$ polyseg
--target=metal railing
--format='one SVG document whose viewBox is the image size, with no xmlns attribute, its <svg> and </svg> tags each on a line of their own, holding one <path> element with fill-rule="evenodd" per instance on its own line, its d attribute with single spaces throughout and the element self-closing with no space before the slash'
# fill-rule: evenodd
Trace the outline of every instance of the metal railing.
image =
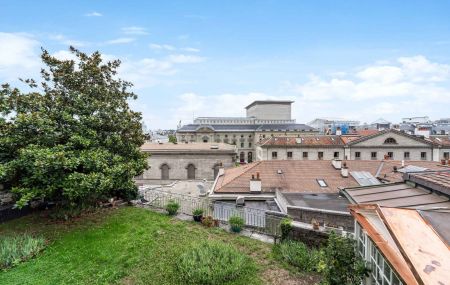
<svg viewBox="0 0 450 285">
<path fill-rule="evenodd" d="M 180 205 L 179 212 L 189 215 L 193 215 L 193 211 L 196 209 L 203 209 L 203 216 L 213 216 L 213 211 L 212 206 L 208 198 L 202 197 L 196 197 L 188 195 L 173 193 L 168 192 L 159 190 L 152 189 L 150 190 L 144 190 L 142 197 L 149 202 L 144 203 L 153 207 L 164 209 L 170 201 L 174 201 Z"/>
<path fill-rule="evenodd" d="M 281 235 L 281 231 L 280 224 L 285 215 L 276 212 L 243 206 L 237 206 L 233 203 L 219 202 L 212 203 L 207 197 L 197 197 L 163 191 L 155 189 L 147 189 L 142 191 L 142 197 L 146 200 L 145 204 L 155 208 L 164 209 L 168 203 L 172 201 L 176 202 L 180 205 L 179 212 L 189 215 L 193 215 L 193 210 L 198 209 L 203 209 L 203 216 L 211 216 L 215 219 L 223 223 L 228 224 L 229 218 L 236 215 L 243 218 L 246 227 L 250 228 L 254 231 L 277 237 Z"/>
</svg>

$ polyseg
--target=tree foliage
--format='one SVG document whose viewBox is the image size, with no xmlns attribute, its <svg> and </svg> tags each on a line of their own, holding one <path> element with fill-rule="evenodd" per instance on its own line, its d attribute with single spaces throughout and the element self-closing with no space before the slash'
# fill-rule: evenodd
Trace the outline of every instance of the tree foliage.
<svg viewBox="0 0 450 285">
<path fill-rule="evenodd" d="M 135 196 L 137 190 L 132 178 L 141 174 L 147 166 L 146 157 L 139 149 L 144 140 L 141 123 L 141 114 L 130 109 L 128 101 L 138 97 L 129 90 L 132 84 L 117 78 L 117 69 L 120 64 L 119 60 L 103 62 L 99 52 L 88 55 L 70 46 L 71 53 L 76 56 L 76 60 L 59 60 L 43 49 L 41 57 L 45 67 L 41 72 L 42 81 L 25 80 L 32 91 L 24 92 L 5 83 L 0 89 L 0 178 L 0 182 L 17 195 L 19 207 L 34 199 L 42 199 L 60 202 L 66 205 L 73 205 L 95 201 L 101 197 L 117 196 L 128 198 Z"/>
<path fill-rule="evenodd" d="M 318 265 L 318 271 L 322 273 L 323 279 L 322 284 L 331 285 L 359 285 L 368 274 L 369 270 L 366 266 L 364 261 L 358 254 L 355 249 L 355 243 L 353 239 L 346 237 L 340 236 L 332 232 L 328 239 L 327 246 L 321 250 L 321 259 Z"/>
<path fill-rule="evenodd" d="M 173 144 L 177 143 L 177 139 L 175 135 L 170 134 L 169 136 L 168 134 L 168 139 L 170 143 L 175 143 Z"/>
</svg>

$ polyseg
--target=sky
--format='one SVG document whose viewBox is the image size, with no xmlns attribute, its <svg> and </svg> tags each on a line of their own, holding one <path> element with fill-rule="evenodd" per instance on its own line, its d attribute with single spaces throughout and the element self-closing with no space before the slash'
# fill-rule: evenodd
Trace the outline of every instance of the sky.
<svg viewBox="0 0 450 285">
<path fill-rule="evenodd" d="M 194 117 L 207 116 L 245 116 L 245 106 L 254 100 L 273 99 L 294 100 L 292 114 L 298 123 L 306 123 L 318 117 L 335 117 L 352 119 L 370 123 L 380 117 L 398 123 L 402 117 L 429 116 L 432 120 L 450 116 L 450 1 L 286 1 L 107 1 L 103 0 L 75 1 L 0 1 L 0 82 L 22 87 L 17 78 L 39 78 L 41 46 L 60 59 L 72 58 L 67 48 L 72 45 L 85 52 L 100 51 L 106 60 L 118 58 L 122 61 L 118 76 L 133 83 L 138 99 L 130 103 L 133 109 L 142 112 L 145 124 L 150 129 L 174 129 L 180 121 L 184 124 L 191 123 Z"/>
</svg>

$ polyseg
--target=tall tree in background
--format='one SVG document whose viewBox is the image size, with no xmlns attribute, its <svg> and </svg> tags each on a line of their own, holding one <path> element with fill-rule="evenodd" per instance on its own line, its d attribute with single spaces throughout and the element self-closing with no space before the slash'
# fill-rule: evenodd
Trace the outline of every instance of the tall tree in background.
<svg viewBox="0 0 450 285">
<path fill-rule="evenodd" d="M 118 196 L 128 198 L 136 197 L 137 189 L 132 178 L 141 174 L 147 166 L 146 157 L 139 149 L 144 140 L 141 123 L 141 114 L 130 109 L 127 101 L 138 97 L 128 90 L 133 84 L 117 78 L 116 73 L 121 61 L 103 62 L 98 51 L 89 56 L 70 46 L 70 52 L 76 56 L 76 60 L 59 60 L 43 50 L 41 58 L 47 68 L 41 70 L 42 82 L 38 84 L 33 80 L 24 80 L 32 88 L 30 92 L 23 92 L 6 84 L 0 88 L 0 173 L 0 182 L 18 196 L 17 205 L 22 206 L 31 200 L 37 198 L 61 203 L 70 206 L 93 202 L 102 197 Z"/>
</svg>

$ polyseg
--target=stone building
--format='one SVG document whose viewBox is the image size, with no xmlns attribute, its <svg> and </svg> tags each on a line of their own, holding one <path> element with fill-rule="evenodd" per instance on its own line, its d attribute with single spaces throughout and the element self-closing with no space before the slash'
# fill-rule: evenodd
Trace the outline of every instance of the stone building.
<svg viewBox="0 0 450 285">
<path fill-rule="evenodd" d="M 255 160 L 255 145 L 260 141 L 270 137 L 283 136 L 298 136 L 304 134 L 312 134 L 318 132 L 311 127 L 304 124 L 297 124 L 291 117 L 291 105 L 294 101 L 255 101 L 246 107 L 246 117 L 202 117 L 196 118 L 192 124 L 185 125 L 177 130 L 176 136 L 179 142 L 223 143 L 236 145 L 238 151 L 237 160 L 242 163 L 247 162 L 251 162 Z"/>
<path fill-rule="evenodd" d="M 218 173 L 220 168 L 226 168 L 234 166 L 236 153 L 236 147 L 232 145 L 220 143 L 182 143 L 178 144 L 168 143 L 153 144 L 147 143 L 142 146 L 141 150 L 150 154 L 148 161 L 150 167 L 140 176 L 135 179 L 147 182 L 155 181 L 153 182 L 164 184 L 174 180 L 199 180 L 204 179 L 209 180 L 213 180 Z"/>
<path fill-rule="evenodd" d="M 363 136 L 326 136 L 322 135 L 278 138 L 270 138 L 257 145 L 257 160 L 293 159 L 296 160 L 327 160 L 334 159 L 357 160 L 377 160 L 388 159 L 393 160 L 434 161 L 449 160 L 450 148 L 450 138 L 445 136 L 432 136 L 429 138 L 422 138 L 391 129 L 390 129 Z"/>
</svg>

